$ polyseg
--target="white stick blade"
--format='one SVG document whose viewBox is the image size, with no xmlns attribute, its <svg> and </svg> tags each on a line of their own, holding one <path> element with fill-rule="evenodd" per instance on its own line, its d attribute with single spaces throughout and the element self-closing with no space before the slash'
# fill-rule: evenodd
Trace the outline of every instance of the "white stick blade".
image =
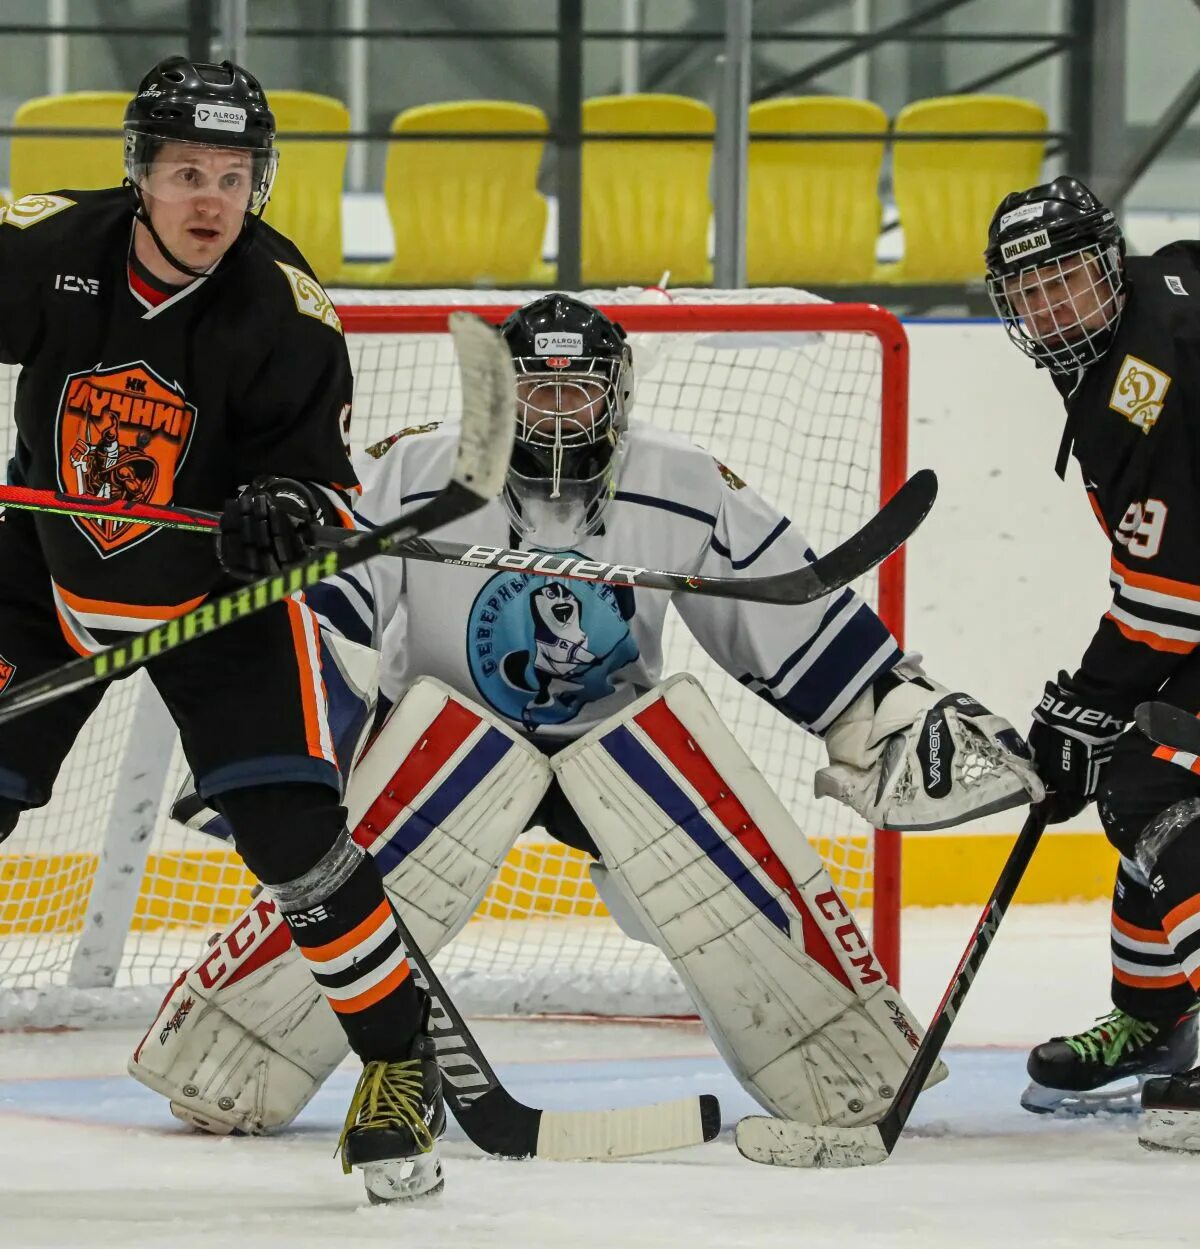
<svg viewBox="0 0 1200 1249">
<path fill-rule="evenodd" d="M 749 1160 L 769 1165 L 803 1168 L 846 1168 L 879 1164 L 889 1156 L 878 1129 L 873 1125 L 845 1128 L 805 1124 L 762 1116 L 749 1116 L 737 1124 L 735 1137 L 738 1151 Z"/>
<path fill-rule="evenodd" d="M 461 377 L 462 401 L 462 422 L 454 479 L 484 499 L 498 496 L 503 488 L 515 433 L 516 409 L 515 375 L 510 351 L 497 330 L 474 314 L 456 311 L 448 317 Z"/>
<path fill-rule="evenodd" d="M 590 1111 L 543 1111 L 540 1121 L 536 1157 L 560 1161 L 616 1159 L 704 1144 L 706 1139 L 699 1098 L 692 1097 L 648 1106 Z"/>
</svg>

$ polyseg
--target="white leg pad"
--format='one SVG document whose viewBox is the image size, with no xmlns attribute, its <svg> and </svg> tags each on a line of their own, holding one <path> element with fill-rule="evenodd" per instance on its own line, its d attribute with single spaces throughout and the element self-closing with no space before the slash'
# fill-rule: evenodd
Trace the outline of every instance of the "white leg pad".
<svg viewBox="0 0 1200 1249">
<path fill-rule="evenodd" d="M 467 923 L 517 836 L 525 828 L 550 780 L 549 763 L 536 749 L 493 716 L 430 678 L 416 681 L 362 757 L 351 778 L 346 799 L 352 835 L 379 863 L 387 892 L 425 953 L 432 956 Z M 264 893 L 215 940 L 209 952 L 175 983 L 129 1063 L 130 1075 L 169 1098 L 178 1116 L 209 1131 L 258 1133 L 287 1125 L 348 1053 L 345 1035 L 302 959 L 274 902 Z"/>
<path fill-rule="evenodd" d="M 721 1053 L 751 1095 L 773 1114 L 809 1123 L 854 1126 L 880 1117 L 902 1079 L 922 1031 L 880 967 L 819 857 L 721 720 L 694 678 L 675 677 L 554 757 L 559 782 L 602 851 L 610 879 L 685 982 Z"/>
</svg>

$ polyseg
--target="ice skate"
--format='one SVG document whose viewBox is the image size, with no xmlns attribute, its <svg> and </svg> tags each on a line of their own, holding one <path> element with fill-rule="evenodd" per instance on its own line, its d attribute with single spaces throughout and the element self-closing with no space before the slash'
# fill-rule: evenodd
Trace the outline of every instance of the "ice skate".
<svg viewBox="0 0 1200 1249">
<path fill-rule="evenodd" d="M 373 1061 L 366 1064 L 351 1101 L 340 1141 L 343 1169 L 348 1175 L 353 1167 L 361 1170 L 370 1202 L 377 1204 L 434 1196 L 444 1184 L 438 1144 L 447 1123 L 433 1039 L 421 1034 L 414 1043 L 411 1058 L 400 1061 Z"/>
<path fill-rule="evenodd" d="M 1194 1069 L 1148 1080 L 1143 1085 L 1141 1101 L 1143 1116 L 1139 1129 L 1139 1143 L 1148 1150 L 1184 1153 L 1200 1153 L 1200 1069 Z"/>
<path fill-rule="evenodd" d="M 1099 1019 L 1092 1027 L 1069 1037 L 1056 1037 L 1034 1048 L 1026 1066 L 1032 1081 L 1021 1096 L 1021 1105 L 1030 1112 L 1079 1114 L 1110 1113 L 1136 1113 L 1140 1108 L 1139 1094 L 1148 1077 L 1185 1071 L 1197 1061 L 1197 1026 L 1194 1008 L 1170 1023 L 1141 1020 L 1118 1009 Z"/>
</svg>

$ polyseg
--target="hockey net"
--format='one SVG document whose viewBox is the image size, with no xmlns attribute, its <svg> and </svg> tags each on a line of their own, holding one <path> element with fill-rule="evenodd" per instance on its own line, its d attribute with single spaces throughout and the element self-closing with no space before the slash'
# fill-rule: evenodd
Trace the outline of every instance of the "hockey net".
<svg viewBox="0 0 1200 1249">
<path fill-rule="evenodd" d="M 204 948 L 207 937 L 245 907 L 253 883 L 234 852 L 169 820 L 169 805 L 186 770 L 173 729 L 144 673 L 112 687 L 66 763 L 49 806 L 27 814 L 0 851 L 0 1026 L 97 1021 L 152 1010 L 165 986 Z M 903 331 L 893 317 L 875 306 L 830 304 L 793 290 L 674 291 L 670 300 L 644 292 L 590 292 L 588 298 L 615 307 L 635 346 L 635 416 L 688 435 L 789 515 L 819 552 L 859 528 L 906 476 L 907 352 Z M 691 1013 L 690 1003 L 666 961 L 654 948 L 625 939 L 595 896 L 582 855 L 554 841 L 549 830 L 532 830 L 519 840 L 472 922 L 437 962 L 463 1009 L 492 1014 L 550 1012 L 635 1015 Z M 899 836 L 875 832 L 836 804 L 812 799 L 812 775 L 824 755 L 819 743 L 725 674 L 699 649 L 672 611 L 664 647 L 664 674 L 686 670 L 699 677 L 735 734 L 821 852 L 887 967 L 899 972 Z M 522 292 L 392 291 L 336 295 L 355 369 L 354 444 L 364 447 L 397 430 L 442 419 L 458 410 L 458 375 L 445 322 L 449 306 L 489 305 L 491 314 L 524 301 Z M 857 586 L 900 638 L 903 628 L 903 554 Z M 11 447 L 14 374 L 0 370 L 0 429 Z"/>
</svg>

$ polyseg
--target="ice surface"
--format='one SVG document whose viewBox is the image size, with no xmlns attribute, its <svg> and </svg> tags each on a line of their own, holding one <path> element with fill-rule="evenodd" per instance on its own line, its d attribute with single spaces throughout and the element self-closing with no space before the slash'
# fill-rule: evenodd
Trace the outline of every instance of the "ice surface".
<svg viewBox="0 0 1200 1249">
<path fill-rule="evenodd" d="M 1026 1047 L 1056 1031 L 1078 1029 L 1107 1008 L 1107 906 L 1019 908 L 1010 915 L 952 1033 L 951 1079 L 923 1098 L 891 1161 L 870 1170 L 806 1173 L 755 1166 L 739 1158 L 727 1132 L 713 1145 L 632 1162 L 601 1164 L 512 1163 L 483 1158 L 452 1125 L 446 1144 L 447 1186 L 443 1197 L 421 1207 L 368 1208 L 358 1178 L 343 1177 L 332 1151 L 354 1074 L 349 1065 L 337 1073 L 288 1134 L 272 1139 L 213 1139 L 191 1134 L 169 1117 L 161 1101 L 122 1075 L 133 1031 L 0 1035 L 0 1247 L 119 1246 L 125 1249 L 255 1246 L 301 1249 L 383 1244 L 411 1249 L 636 1249 L 842 1246 L 908 1249 L 1088 1249 L 1118 1241 L 1137 1246 L 1194 1245 L 1198 1223 L 1189 1192 L 1200 1177 L 1200 1161 L 1144 1154 L 1131 1119 L 1068 1121 L 1030 1116 L 1017 1107 Z M 727 1127 L 755 1107 L 725 1071 L 699 1026 L 479 1021 L 477 1033 L 518 1097 L 546 1106 L 579 1107 L 643 1102 L 708 1090 L 720 1093 Z M 906 916 L 906 995 L 920 1016 L 930 1014 L 966 940 L 975 913 L 951 908 Z"/>
</svg>

